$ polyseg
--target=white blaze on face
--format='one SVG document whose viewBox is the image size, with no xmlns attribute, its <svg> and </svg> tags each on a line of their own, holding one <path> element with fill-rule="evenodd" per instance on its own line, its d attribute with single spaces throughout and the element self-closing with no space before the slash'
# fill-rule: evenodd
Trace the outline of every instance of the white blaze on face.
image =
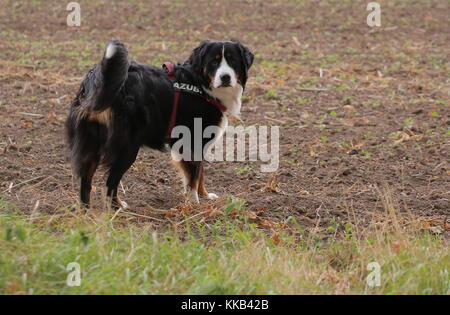
<svg viewBox="0 0 450 315">
<path fill-rule="evenodd" d="M 206 93 L 215 98 L 221 101 L 223 105 L 227 108 L 226 114 L 238 117 L 240 113 L 242 101 L 243 86 L 237 82 L 237 77 L 234 69 L 229 66 L 226 60 L 225 55 L 225 46 L 223 46 L 222 53 L 222 59 L 220 64 L 216 72 L 214 80 L 211 85 L 209 89 L 207 88 L 205 89 Z M 221 87 L 222 83 L 221 76 L 228 75 L 230 76 L 230 86 L 226 87 Z"/>
<path fill-rule="evenodd" d="M 229 66 L 226 60 L 224 52 L 225 50 L 225 46 L 224 44 L 222 51 L 222 59 L 218 69 L 217 69 L 215 77 L 213 84 L 213 88 L 218 88 L 222 85 L 222 81 L 221 77 L 225 75 L 229 75 L 230 77 L 230 83 L 231 87 L 234 87 L 237 83 L 237 78 L 234 69 Z"/>
</svg>

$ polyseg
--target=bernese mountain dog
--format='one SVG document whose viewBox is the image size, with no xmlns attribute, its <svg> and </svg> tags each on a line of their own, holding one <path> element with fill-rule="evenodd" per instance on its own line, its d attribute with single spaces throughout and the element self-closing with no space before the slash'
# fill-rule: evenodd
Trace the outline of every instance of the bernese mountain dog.
<svg viewBox="0 0 450 315">
<path fill-rule="evenodd" d="M 108 171 L 108 177 L 106 183 L 108 200 L 114 209 L 128 206 L 118 198 L 118 186 L 122 177 L 135 161 L 139 150 L 143 146 L 162 151 L 170 150 L 177 139 L 171 136 L 171 129 L 175 126 L 185 126 L 193 131 L 195 118 L 201 118 L 203 130 L 209 126 L 217 126 L 221 131 L 208 138 L 202 137 L 201 142 L 203 146 L 221 137 L 228 123 L 227 115 L 238 116 L 241 109 L 241 99 L 246 83 L 249 69 L 253 62 L 254 56 L 249 49 L 237 41 L 226 41 L 222 42 L 204 41 L 194 50 L 186 61 L 174 65 L 169 63 L 161 68 L 138 63 L 129 59 L 126 47 L 120 41 L 114 40 L 107 44 L 102 61 L 87 74 L 70 106 L 70 111 L 66 122 L 69 156 L 75 174 L 80 180 L 80 202 L 87 209 L 90 205 L 90 197 L 93 176 L 99 165 L 105 165 Z M 218 196 L 205 191 L 204 159 L 193 159 L 179 158 L 179 154 L 173 152 L 172 157 L 181 171 L 185 190 L 188 200 L 199 203 L 199 196 L 212 199 Z M 184 90 L 180 87 L 189 87 Z"/>
</svg>

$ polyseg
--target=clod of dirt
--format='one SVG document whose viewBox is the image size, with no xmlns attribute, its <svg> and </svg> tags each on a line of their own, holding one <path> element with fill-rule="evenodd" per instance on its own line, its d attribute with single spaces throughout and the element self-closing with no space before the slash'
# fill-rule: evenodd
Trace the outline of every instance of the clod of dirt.
<svg viewBox="0 0 450 315">
<path fill-rule="evenodd" d="M 345 169 L 342 173 L 343 176 L 347 176 L 351 174 L 352 170 L 353 169 Z"/>
</svg>

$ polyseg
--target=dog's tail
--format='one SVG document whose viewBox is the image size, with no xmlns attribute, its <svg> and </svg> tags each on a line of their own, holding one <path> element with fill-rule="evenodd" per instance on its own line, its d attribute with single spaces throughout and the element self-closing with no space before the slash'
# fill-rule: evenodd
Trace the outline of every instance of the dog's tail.
<svg viewBox="0 0 450 315">
<path fill-rule="evenodd" d="M 92 105 L 94 111 L 100 111 L 110 107 L 119 93 L 123 85 L 127 78 L 129 65 L 128 52 L 125 46 L 117 40 L 112 40 L 107 44 L 103 58 L 100 65 L 97 67 L 95 77 L 96 84 L 95 93 L 95 100 Z"/>
<path fill-rule="evenodd" d="M 117 40 L 113 40 L 107 44 L 103 58 L 100 64 L 93 68 L 89 72 L 82 82 L 78 91 L 70 106 L 70 110 L 66 125 L 67 136 L 69 147 L 69 158 L 74 165 L 76 174 L 80 177 L 83 169 L 90 159 L 94 159 L 101 155 L 100 151 L 106 141 L 107 135 L 104 130 L 103 125 L 108 126 L 110 117 L 108 112 L 101 113 L 110 108 L 116 102 L 127 79 L 129 67 L 128 52 L 124 45 Z M 91 124 L 84 124 L 84 122 L 98 120 L 99 125 Z"/>
</svg>

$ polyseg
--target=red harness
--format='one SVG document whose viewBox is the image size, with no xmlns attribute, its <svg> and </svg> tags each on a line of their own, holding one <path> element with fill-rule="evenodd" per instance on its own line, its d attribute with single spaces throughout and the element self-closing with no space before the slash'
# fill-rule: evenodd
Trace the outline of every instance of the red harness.
<svg viewBox="0 0 450 315">
<path fill-rule="evenodd" d="M 181 91 L 176 89 L 175 88 L 173 106 L 171 114 L 167 132 L 166 137 L 166 143 L 169 143 L 171 138 L 171 133 L 176 123 L 177 112 Z M 176 82 L 175 69 L 175 65 L 171 62 L 166 62 L 162 65 L 171 81 Z M 208 97 L 202 96 L 210 103 L 220 110 L 223 114 L 227 109 L 221 102 L 211 97 L 207 96 Z"/>
</svg>

